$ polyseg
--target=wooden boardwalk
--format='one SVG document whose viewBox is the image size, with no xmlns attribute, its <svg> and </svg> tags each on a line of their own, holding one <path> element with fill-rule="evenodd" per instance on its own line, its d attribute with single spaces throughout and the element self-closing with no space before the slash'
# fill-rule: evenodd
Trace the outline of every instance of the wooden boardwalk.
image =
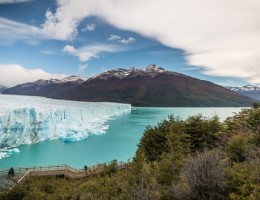
<svg viewBox="0 0 260 200">
<path fill-rule="evenodd" d="M 11 178 L 7 176 L 8 172 L 8 170 L 0 170 L 0 194 L 1 192 L 2 191 L 7 192 L 5 191 L 10 191 L 13 187 L 19 184 L 23 184 L 27 177 L 53 177 L 55 178 L 60 177 L 72 179 L 78 179 L 83 178 L 104 172 L 104 165 L 100 165 L 94 166 L 93 167 L 86 170 L 84 169 L 75 169 L 67 165 L 51 165 L 46 167 L 38 166 L 22 168 L 14 168 L 15 176 Z M 116 166 L 117 170 L 121 170 L 127 168 L 127 165 L 123 164 L 117 164 Z"/>
<path fill-rule="evenodd" d="M 13 177 L 8 177 L 8 171 L 10 170 L 0 170 L 0 194 L 2 190 L 3 192 L 11 190 L 15 185 L 21 184 L 29 177 L 62 177 L 72 179 L 76 179 L 83 178 L 87 177 L 96 173 L 98 173 L 102 170 L 93 170 L 75 169 L 67 165 L 51 165 L 46 167 L 38 166 L 22 168 L 14 168 L 15 176 Z"/>
<path fill-rule="evenodd" d="M 74 179 L 83 178 L 88 176 L 90 172 L 89 170 L 82 170 L 84 169 L 77 170 L 67 165 L 60 165 L 56 166 L 40 167 L 33 168 L 29 168 L 28 170 L 29 172 L 28 176 L 33 177 L 46 176 L 64 176 L 65 178 Z"/>
</svg>

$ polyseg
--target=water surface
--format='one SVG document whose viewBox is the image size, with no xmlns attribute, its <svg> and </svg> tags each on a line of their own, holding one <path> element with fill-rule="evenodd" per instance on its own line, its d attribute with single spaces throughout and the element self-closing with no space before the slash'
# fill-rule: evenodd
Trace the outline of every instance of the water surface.
<svg viewBox="0 0 260 200">
<path fill-rule="evenodd" d="M 10 157 L 4 158 L 0 160 L 0 168 L 3 169 L 11 167 L 34 166 L 41 166 L 61 164 L 67 164 L 77 168 L 81 168 L 85 165 L 89 166 L 98 163 L 107 162 L 116 159 L 119 161 L 126 161 L 134 156 L 137 146 L 146 126 L 149 125 L 153 126 L 170 115 L 180 116 L 182 119 L 186 119 L 188 116 L 200 113 L 209 117 L 217 113 L 222 120 L 241 110 L 241 108 L 152 108 L 136 107 L 132 109 L 131 113 L 120 115 L 108 121 L 109 128 L 105 134 L 99 135 L 93 135 L 84 140 L 73 142 L 65 142 L 61 140 L 50 140 L 37 143 L 38 144 L 24 145 L 19 147 L 20 153 L 13 153 Z"/>
</svg>

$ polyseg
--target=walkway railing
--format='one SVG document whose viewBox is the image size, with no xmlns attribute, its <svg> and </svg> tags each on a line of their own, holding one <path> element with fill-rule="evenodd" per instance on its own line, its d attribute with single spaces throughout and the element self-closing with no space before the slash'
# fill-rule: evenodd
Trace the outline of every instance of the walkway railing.
<svg viewBox="0 0 260 200">
<path fill-rule="evenodd" d="M 84 169 L 75 169 L 71 167 L 68 165 L 51 165 L 47 166 L 42 166 L 24 167 L 14 168 L 15 175 L 14 179 L 15 178 L 18 180 L 12 179 L 15 180 L 13 185 L 6 189 L 10 191 L 15 185 L 21 184 L 25 181 L 27 177 L 38 177 L 43 176 L 47 177 L 49 176 L 56 177 L 61 176 L 65 178 L 74 179 L 84 178 L 93 175 L 100 173 L 104 171 L 104 165 L 100 165 L 94 166 L 93 167 L 86 170 Z M 8 176 L 8 171 L 10 170 L 0 170 L 0 182 L 3 177 L 7 178 Z M 124 164 L 118 164 L 117 166 L 117 170 L 121 170 L 126 168 L 127 166 Z"/>
<path fill-rule="evenodd" d="M 12 177 L 8 176 L 8 174 L 9 170 L 0 170 L 0 193 L 4 192 L 5 191 L 10 191 L 14 186 L 19 184 L 23 184 L 27 177 L 54 176 L 52 177 L 62 176 L 71 179 L 83 178 L 88 176 L 89 175 L 89 171 L 81 169 L 79 170 L 73 168 L 67 165 L 50 165 L 45 167 L 41 166 L 25 167 L 14 168 L 14 177 Z"/>
<path fill-rule="evenodd" d="M 82 178 L 86 177 L 88 175 L 87 171 L 83 170 L 84 169 L 78 170 L 77 170 L 67 165 L 57 165 L 57 166 L 39 167 L 37 167 L 29 168 L 30 174 L 29 176 L 63 176 L 71 179 Z"/>
</svg>

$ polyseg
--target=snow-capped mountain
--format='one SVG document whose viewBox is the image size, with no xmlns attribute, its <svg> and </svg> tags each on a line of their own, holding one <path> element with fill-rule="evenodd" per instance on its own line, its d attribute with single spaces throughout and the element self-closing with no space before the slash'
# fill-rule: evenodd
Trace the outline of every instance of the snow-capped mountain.
<svg viewBox="0 0 260 200">
<path fill-rule="evenodd" d="M 245 85 L 247 86 L 239 87 L 231 87 L 227 86 L 226 88 L 227 88 L 238 93 L 249 97 L 257 100 L 260 101 L 260 87 L 251 85 Z"/>
<path fill-rule="evenodd" d="M 171 74 L 175 75 L 184 76 L 183 74 L 180 74 L 176 72 L 170 71 L 165 70 L 165 69 L 154 64 L 152 64 L 142 69 L 138 69 L 134 67 L 132 67 L 128 69 L 118 68 L 114 70 L 110 70 L 103 73 L 97 75 L 89 79 L 98 79 L 107 80 L 111 78 L 117 78 L 121 79 L 128 78 L 132 78 L 138 76 L 147 76 L 154 77 L 160 74 Z"/>
<path fill-rule="evenodd" d="M 52 98 L 72 100 L 85 101 L 102 102 L 106 101 L 108 102 L 129 103 L 136 106 L 221 106 L 249 106 L 254 101 L 251 99 L 240 95 L 235 92 L 210 82 L 197 79 L 172 71 L 166 70 L 154 64 L 153 64 L 141 69 L 133 67 L 128 69 L 120 68 L 111 70 L 86 79 L 79 77 L 70 77 L 60 80 L 40 80 L 35 82 L 18 85 L 5 91 L 4 94 L 15 94 L 24 95 L 43 96 Z"/>
<path fill-rule="evenodd" d="M 68 82 L 77 83 L 79 84 L 87 80 L 89 78 L 79 76 L 75 76 L 74 74 L 74 76 L 70 76 L 63 79 L 57 80 L 59 79 L 52 79 L 53 81 L 53 83 L 58 83 L 56 84 L 61 83 L 66 83 Z"/>
<path fill-rule="evenodd" d="M 157 73 L 163 72 L 166 70 L 164 69 L 163 68 L 158 66 L 154 64 L 153 64 L 148 66 L 142 71 L 149 72 L 159 72 Z"/>
<path fill-rule="evenodd" d="M 22 84 L 18 85 L 19 86 L 22 88 L 28 88 L 32 86 L 38 85 L 39 86 L 45 86 L 53 84 L 62 84 L 66 83 L 79 84 L 87 80 L 87 78 L 86 77 L 74 76 L 71 76 L 67 77 L 63 79 L 52 79 L 48 80 L 40 79 L 36 81 Z"/>
<path fill-rule="evenodd" d="M 247 92 L 254 91 L 260 91 L 260 87 L 255 86 L 251 85 L 245 85 L 247 86 L 239 87 L 231 87 L 227 86 L 228 89 L 235 91 L 243 91 Z"/>
</svg>

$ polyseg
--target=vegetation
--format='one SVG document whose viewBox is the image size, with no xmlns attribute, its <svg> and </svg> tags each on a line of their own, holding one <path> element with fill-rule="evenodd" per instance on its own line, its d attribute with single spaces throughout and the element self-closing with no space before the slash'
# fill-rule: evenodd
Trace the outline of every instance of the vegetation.
<svg viewBox="0 0 260 200">
<path fill-rule="evenodd" d="M 219 199 L 242 200 L 255 200 L 260 199 L 260 109 L 258 105 L 254 105 L 254 107 L 249 109 L 245 109 L 231 117 L 227 118 L 224 122 L 220 122 L 217 116 L 208 119 L 200 115 L 192 116 L 186 120 L 182 120 L 177 117 L 171 116 L 154 127 L 147 127 L 141 140 L 134 158 L 131 162 L 124 164 L 124 168 L 119 168 L 116 160 L 102 166 L 104 170 L 100 173 L 81 180 L 73 180 L 46 178 L 31 178 L 26 180 L 24 184 L 16 187 L 7 194 L 0 196 L 1 200 L 13 199 L 17 200 L 22 199 L 28 200 L 47 199 L 56 200 L 65 199 L 77 199 L 81 200 L 88 199 L 111 199 L 126 200 L 124 199 L 141 200 L 173 199 L 180 200 L 215 200 Z"/>
</svg>

